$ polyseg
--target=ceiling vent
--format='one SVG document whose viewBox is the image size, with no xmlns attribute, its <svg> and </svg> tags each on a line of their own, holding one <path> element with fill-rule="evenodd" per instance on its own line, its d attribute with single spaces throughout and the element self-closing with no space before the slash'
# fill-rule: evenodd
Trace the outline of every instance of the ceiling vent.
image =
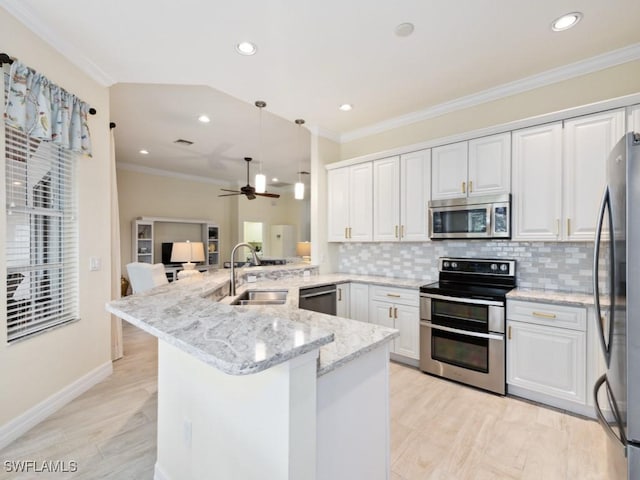
<svg viewBox="0 0 640 480">
<path fill-rule="evenodd" d="M 193 145 L 194 142 L 183 139 L 178 139 L 173 142 L 173 143 L 184 146 L 189 146 Z"/>
</svg>

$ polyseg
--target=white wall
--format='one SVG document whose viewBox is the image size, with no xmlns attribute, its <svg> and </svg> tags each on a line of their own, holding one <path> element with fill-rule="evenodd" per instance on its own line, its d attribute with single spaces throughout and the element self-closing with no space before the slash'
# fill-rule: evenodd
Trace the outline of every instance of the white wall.
<svg viewBox="0 0 640 480">
<path fill-rule="evenodd" d="M 640 61 L 633 61 L 590 74 L 577 77 L 522 93 L 436 117 L 345 143 L 340 146 L 340 159 L 347 159 L 400 147 L 518 120 L 640 92 Z"/>
<path fill-rule="evenodd" d="M 0 7 L 0 44 L 5 52 L 45 75 L 53 82 L 79 97 L 97 109 L 97 115 L 89 117 L 89 126 L 92 136 L 93 158 L 82 158 L 78 160 L 79 250 L 79 303 L 80 321 L 10 345 L 6 345 L 6 322 L 0 322 L 0 429 L 11 420 L 15 420 L 41 402 L 64 389 L 77 380 L 98 368 L 110 364 L 110 316 L 105 312 L 104 305 L 110 298 L 110 174 L 109 93 L 107 88 L 99 85 L 27 29 Z M 4 271 L 6 211 L 4 205 L 4 166 L 1 170 L 0 215 L 0 271 Z M 89 256 L 96 256 L 102 258 L 102 271 L 89 272 Z M 3 281 L 0 293 L 0 308 L 6 312 L 6 288 Z M 0 148 L 4 152 L 3 139 Z"/>
</svg>

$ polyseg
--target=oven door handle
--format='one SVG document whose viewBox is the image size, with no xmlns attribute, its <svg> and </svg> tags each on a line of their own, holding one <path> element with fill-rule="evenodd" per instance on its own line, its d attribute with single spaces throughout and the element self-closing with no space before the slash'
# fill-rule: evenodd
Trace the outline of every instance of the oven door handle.
<svg viewBox="0 0 640 480">
<path fill-rule="evenodd" d="M 473 304 L 495 306 L 504 307 L 504 303 L 499 301 L 485 300 L 477 299 L 463 298 L 453 297 L 429 293 L 429 294 L 422 293 L 420 296 L 422 297 L 434 299 L 459 303 Z"/>
<path fill-rule="evenodd" d="M 457 334 L 469 336 L 486 339 L 504 341 L 504 334 L 497 334 L 474 332 L 463 330 L 437 325 L 430 322 L 421 321 L 419 325 L 432 329 L 444 331 Z"/>
</svg>

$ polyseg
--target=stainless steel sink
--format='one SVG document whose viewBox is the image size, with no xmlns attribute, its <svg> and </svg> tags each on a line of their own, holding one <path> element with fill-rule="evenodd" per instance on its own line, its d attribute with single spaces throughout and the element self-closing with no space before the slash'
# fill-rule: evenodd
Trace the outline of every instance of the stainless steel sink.
<svg viewBox="0 0 640 480">
<path fill-rule="evenodd" d="M 230 305 L 277 305 L 284 304 L 286 301 L 288 290 L 248 290 L 236 298 Z"/>
</svg>

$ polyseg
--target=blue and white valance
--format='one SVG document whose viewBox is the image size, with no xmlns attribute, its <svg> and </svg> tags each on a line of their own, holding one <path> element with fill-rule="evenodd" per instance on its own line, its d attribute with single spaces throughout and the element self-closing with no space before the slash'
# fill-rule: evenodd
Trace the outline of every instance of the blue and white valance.
<svg viewBox="0 0 640 480">
<path fill-rule="evenodd" d="M 51 82 L 44 76 L 36 72 L 15 59 L 12 64 L 7 78 L 6 101 L 4 119 L 7 124 L 23 132 L 33 138 L 51 142 L 69 150 L 91 156 L 91 140 L 87 121 L 89 109 L 89 105 Z"/>
</svg>

